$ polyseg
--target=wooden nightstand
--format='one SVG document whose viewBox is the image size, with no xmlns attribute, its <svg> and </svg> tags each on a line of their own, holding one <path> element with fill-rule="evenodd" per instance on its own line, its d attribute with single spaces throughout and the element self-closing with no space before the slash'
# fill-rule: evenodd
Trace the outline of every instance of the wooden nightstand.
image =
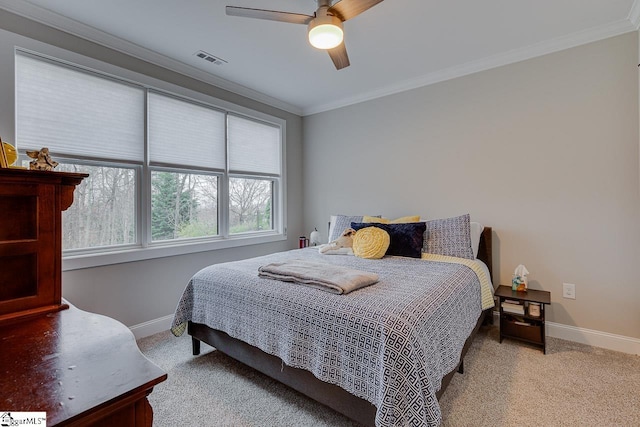
<svg viewBox="0 0 640 427">
<path fill-rule="evenodd" d="M 504 337 L 526 342 L 541 347 L 546 355 L 545 310 L 545 305 L 551 303 L 550 296 L 550 292 L 534 290 L 530 289 L 524 292 L 513 291 L 510 286 L 499 286 L 495 293 L 499 300 L 500 316 L 500 343 Z M 539 308 L 539 316 L 532 315 L 535 309 L 531 308 L 536 304 Z"/>
</svg>

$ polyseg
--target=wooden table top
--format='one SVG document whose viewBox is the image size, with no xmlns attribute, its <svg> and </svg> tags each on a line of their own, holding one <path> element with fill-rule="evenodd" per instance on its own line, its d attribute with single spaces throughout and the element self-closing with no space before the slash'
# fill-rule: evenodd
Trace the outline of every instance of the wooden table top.
<svg viewBox="0 0 640 427">
<path fill-rule="evenodd" d="M 71 305 L 69 309 L 27 319 L 0 327 L 0 409 L 10 411 L 46 411 L 48 425 L 54 425 L 80 418 L 88 411 L 105 406 L 114 401 L 147 390 L 166 379 L 166 373 L 146 358 L 139 350 L 132 332 L 118 321 L 104 316 L 80 310 Z"/>
<path fill-rule="evenodd" d="M 530 289 L 527 289 L 527 291 L 516 291 L 512 290 L 511 286 L 500 285 L 496 290 L 494 294 L 495 296 L 500 297 L 523 301 L 537 302 L 544 304 L 551 304 L 550 292 Z"/>
</svg>

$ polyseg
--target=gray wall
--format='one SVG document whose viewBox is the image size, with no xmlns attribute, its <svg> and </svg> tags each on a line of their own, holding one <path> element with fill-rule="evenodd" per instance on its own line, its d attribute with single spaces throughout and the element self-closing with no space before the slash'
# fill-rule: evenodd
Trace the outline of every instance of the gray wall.
<svg viewBox="0 0 640 427">
<path fill-rule="evenodd" d="M 82 60 L 87 65 L 105 69 L 104 64 L 89 62 L 75 54 L 80 54 L 138 73 L 284 119 L 287 123 L 286 140 L 288 216 L 288 240 L 279 242 L 172 257 L 63 272 L 63 296 L 81 309 L 104 314 L 119 320 L 128 326 L 136 325 L 172 314 L 180 296 L 190 277 L 199 269 L 210 264 L 250 257 L 297 247 L 297 239 L 302 231 L 302 121 L 300 117 L 246 98 L 145 62 L 0 10 L 0 118 L 0 135 L 5 141 L 14 142 L 14 45 L 73 61 Z M 129 77 L 136 80 L 136 76 L 132 73 Z M 112 69 L 120 75 L 122 70 Z M 65 53 L 60 48 L 70 51 Z"/>
<path fill-rule="evenodd" d="M 640 211 L 638 117 L 638 44 L 635 32 L 591 44 L 348 107 L 303 118 L 304 205 L 306 231 L 316 226 L 326 234 L 327 217 L 332 214 L 382 214 L 391 218 L 419 213 L 425 220 L 470 213 L 472 219 L 494 228 L 495 282 L 509 284 L 514 267 L 523 262 L 530 271 L 530 288 L 552 291 L 549 321 L 640 339 L 640 292 L 637 270 L 640 259 Z M 562 299 L 562 282 L 576 283 L 576 300 Z"/>
</svg>

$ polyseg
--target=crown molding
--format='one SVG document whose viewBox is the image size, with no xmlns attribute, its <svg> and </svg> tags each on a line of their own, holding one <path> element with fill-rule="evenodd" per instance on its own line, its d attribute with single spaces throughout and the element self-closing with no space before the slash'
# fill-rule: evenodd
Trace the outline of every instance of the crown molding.
<svg viewBox="0 0 640 427">
<path fill-rule="evenodd" d="M 640 0 L 634 0 L 634 2 L 631 8 L 628 18 L 631 23 L 637 31 L 640 27 Z"/>
<path fill-rule="evenodd" d="M 578 32 L 554 39 L 481 59 L 434 72 L 412 79 L 390 85 L 352 97 L 321 105 L 304 108 L 302 112 L 303 116 L 324 112 L 418 88 L 487 70 L 537 57 L 612 37 L 637 30 L 637 25 L 627 18 L 607 25 L 601 26 Z M 640 17 L 640 6 L 636 7 L 640 0 L 636 0 L 632 11 L 637 10 Z"/>
<path fill-rule="evenodd" d="M 154 51 L 140 46 L 92 27 L 27 2 L 12 0 L 0 0 L 0 8 L 12 13 L 98 44 L 136 58 L 234 93 L 285 111 L 298 115 L 302 113 L 301 108 L 247 87 L 213 75 L 197 68 L 173 59 Z"/>
</svg>

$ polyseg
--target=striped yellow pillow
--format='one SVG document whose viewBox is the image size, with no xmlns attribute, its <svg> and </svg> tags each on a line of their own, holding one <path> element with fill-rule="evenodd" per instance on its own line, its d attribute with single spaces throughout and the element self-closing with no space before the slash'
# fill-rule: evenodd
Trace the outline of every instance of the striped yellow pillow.
<svg viewBox="0 0 640 427">
<path fill-rule="evenodd" d="M 420 222 L 420 216 L 406 216 L 402 217 L 392 220 L 385 218 L 374 217 L 364 215 L 362 221 L 364 223 L 373 223 L 394 224 L 405 223 Z"/>
</svg>

